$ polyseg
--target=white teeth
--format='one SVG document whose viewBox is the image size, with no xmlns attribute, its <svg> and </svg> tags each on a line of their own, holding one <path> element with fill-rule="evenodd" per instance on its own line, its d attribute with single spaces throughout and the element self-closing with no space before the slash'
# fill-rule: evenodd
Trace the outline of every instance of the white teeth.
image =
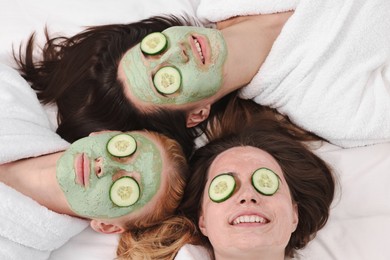
<svg viewBox="0 0 390 260">
<path fill-rule="evenodd" d="M 233 221 L 233 225 L 239 224 L 242 223 L 266 223 L 266 219 L 263 218 L 259 216 L 253 215 L 250 216 L 246 215 L 245 216 L 241 216 L 237 218 Z"/>
<path fill-rule="evenodd" d="M 200 56 L 202 61 L 203 64 L 205 60 L 202 52 L 201 47 L 197 39 L 194 38 L 195 45 Z"/>
</svg>

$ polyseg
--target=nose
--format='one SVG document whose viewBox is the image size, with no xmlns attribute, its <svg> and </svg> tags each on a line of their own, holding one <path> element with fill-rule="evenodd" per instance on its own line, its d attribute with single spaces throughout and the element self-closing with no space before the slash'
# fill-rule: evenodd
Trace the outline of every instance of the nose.
<svg viewBox="0 0 390 260">
<path fill-rule="evenodd" d="M 178 45 L 172 46 L 163 54 L 160 60 L 162 61 L 160 62 L 165 62 L 174 64 L 181 63 L 187 63 L 189 60 L 188 51 L 184 44 L 179 43 Z"/>
<path fill-rule="evenodd" d="M 103 158 L 101 157 L 99 157 L 94 160 L 95 161 L 94 166 L 94 171 L 97 177 L 99 178 L 103 176 L 104 175 L 103 166 Z"/>
<path fill-rule="evenodd" d="M 239 204 L 245 205 L 246 204 L 257 204 L 260 200 L 258 193 L 255 190 L 251 185 L 252 184 L 242 185 L 239 190 L 238 195 L 238 200 Z"/>
<path fill-rule="evenodd" d="M 239 198 L 239 203 L 242 204 L 257 204 L 259 200 L 254 196 L 246 196 L 248 194 L 245 194 L 245 196 L 242 196 Z"/>
<path fill-rule="evenodd" d="M 257 200 L 254 198 L 241 198 L 240 203 L 241 204 L 252 203 L 257 204 Z"/>
</svg>

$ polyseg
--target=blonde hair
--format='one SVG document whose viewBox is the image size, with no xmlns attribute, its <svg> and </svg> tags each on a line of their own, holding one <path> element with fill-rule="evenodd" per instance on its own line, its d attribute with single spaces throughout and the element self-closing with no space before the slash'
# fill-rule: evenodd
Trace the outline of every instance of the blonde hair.
<svg viewBox="0 0 390 260">
<path fill-rule="evenodd" d="M 155 139 L 160 141 L 162 146 L 165 150 L 165 155 L 168 159 L 169 166 L 168 177 L 164 191 L 159 201 L 157 202 L 152 214 L 144 215 L 140 218 L 127 224 L 128 231 L 122 234 L 118 245 L 117 252 L 118 259 L 154 259 L 158 260 L 169 259 L 173 259 L 180 248 L 186 243 L 190 243 L 195 237 L 196 227 L 191 221 L 184 217 L 178 216 L 173 216 L 183 196 L 189 170 L 187 161 L 179 144 L 175 141 L 157 133 L 149 132 Z"/>
<path fill-rule="evenodd" d="M 122 234 L 117 251 L 118 259 L 151 260 L 172 260 L 183 245 L 188 243 L 193 244 L 199 244 L 198 240 L 197 229 L 194 223 L 188 219 L 182 216 L 171 216 L 162 222 L 151 227 L 127 232 Z"/>
</svg>

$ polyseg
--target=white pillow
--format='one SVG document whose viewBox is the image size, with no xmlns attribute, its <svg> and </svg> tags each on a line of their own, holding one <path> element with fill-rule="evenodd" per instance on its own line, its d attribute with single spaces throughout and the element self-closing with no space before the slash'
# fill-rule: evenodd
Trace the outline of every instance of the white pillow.
<svg viewBox="0 0 390 260">
<path fill-rule="evenodd" d="M 105 0 L 42 0 L 36 1 L 14 0 L 1 0 L 0 5 L 0 61 L 9 64 L 13 64 L 11 55 L 12 43 L 17 49 L 21 41 L 25 41 L 33 31 L 37 31 L 38 35 L 43 40 L 43 29 L 46 24 L 49 26 L 49 32 L 70 35 L 78 33 L 86 26 L 116 23 L 127 23 L 150 17 L 151 16 L 163 14 L 175 14 L 180 15 L 185 13 L 195 17 L 195 9 L 198 4 L 199 0 L 148 0 L 144 1 L 134 0 L 117 0 L 113 1 Z"/>
</svg>

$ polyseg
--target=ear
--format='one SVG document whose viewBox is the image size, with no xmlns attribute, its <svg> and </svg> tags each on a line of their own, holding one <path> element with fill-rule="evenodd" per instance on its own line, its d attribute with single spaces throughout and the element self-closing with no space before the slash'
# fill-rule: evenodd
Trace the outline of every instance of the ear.
<svg viewBox="0 0 390 260">
<path fill-rule="evenodd" d="M 187 116 L 187 128 L 195 127 L 197 125 L 207 119 L 210 113 L 211 105 L 207 105 L 201 108 L 198 108 L 189 112 Z"/>
<path fill-rule="evenodd" d="M 122 227 L 114 224 L 106 223 L 105 223 L 99 220 L 93 219 L 90 223 L 91 228 L 95 230 L 97 232 L 107 234 L 122 233 L 126 230 Z"/>
<path fill-rule="evenodd" d="M 292 233 L 296 230 L 299 220 L 298 207 L 297 203 L 294 203 L 293 208 L 293 216 L 292 229 L 291 233 Z"/>
<path fill-rule="evenodd" d="M 205 224 L 203 213 L 202 212 L 199 218 L 198 224 L 199 228 L 203 235 L 207 237 L 207 230 Z"/>
</svg>

